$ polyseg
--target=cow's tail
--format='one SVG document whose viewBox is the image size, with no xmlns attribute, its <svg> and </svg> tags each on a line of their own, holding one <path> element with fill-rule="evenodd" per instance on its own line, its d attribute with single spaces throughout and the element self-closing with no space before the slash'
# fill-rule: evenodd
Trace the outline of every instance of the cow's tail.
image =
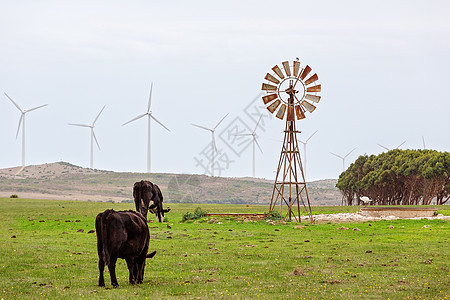
<svg viewBox="0 0 450 300">
<path fill-rule="evenodd" d="M 134 184 L 133 193 L 135 204 L 136 210 L 137 211 L 135 212 L 142 213 L 142 203 L 141 201 L 142 197 L 141 192 L 142 188 L 142 184 L 141 182 L 137 182 Z"/>
<path fill-rule="evenodd" d="M 102 214 L 101 223 L 101 232 L 103 247 L 103 260 L 105 264 L 105 265 L 109 265 L 110 261 L 110 255 L 108 247 L 108 236 L 107 223 L 106 219 L 107 219 L 111 211 L 107 210 Z"/>
</svg>

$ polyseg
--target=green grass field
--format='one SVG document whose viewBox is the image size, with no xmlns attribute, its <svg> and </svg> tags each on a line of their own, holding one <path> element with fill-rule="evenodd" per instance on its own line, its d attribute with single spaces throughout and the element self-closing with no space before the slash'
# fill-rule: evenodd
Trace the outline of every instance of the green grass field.
<svg viewBox="0 0 450 300">
<path fill-rule="evenodd" d="M 225 219 L 181 222 L 184 212 L 193 212 L 197 204 L 172 204 L 167 223 L 149 223 L 151 237 L 150 250 L 157 250 L 156 256 L 147 262 L 144 284 L 136 286 L 128 285 L 128 272 L 124 260 L 118 260 L 117 271 L 120 287 L 111 289 L 109 273 L 105 274 L 106 288 L 98 287 L 96 235 L 88 231 L 94 229 L 95 215 L 111 207 L 116 210 L 133 209 L 133 205 L 107 203 L 0 198 L 0 298 L 7 299 L 17 298 L 122 299 L 126 298 L 147 299 L 169 298 L 190 299 L 252 299 L 256 298 L 341 299 L 450 299 L 450 222 L 437 220 L 402 220 L 359 223 L 305 225 L 295 230 L 296 223 L 271 225 L 265 221 L 253 222 Z M 263 206 L 228 205 L 201 205 L 201 209 L 211 212 L 264 212 L 268 208 Z M 354 212 L 357 207 L 313 207 L 313 213 Z M 447 207 L 441 207 L 439 211 L 447 215 L 450 211 Z"/>
</svg>

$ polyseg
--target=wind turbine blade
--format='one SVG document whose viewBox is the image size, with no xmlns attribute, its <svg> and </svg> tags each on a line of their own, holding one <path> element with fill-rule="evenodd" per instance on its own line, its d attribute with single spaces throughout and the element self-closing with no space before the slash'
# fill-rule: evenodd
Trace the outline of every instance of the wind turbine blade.
<svg viewBox="0 0 450 300">
<path fill-rule="evenodd" d="M 157 119 L 151 114 L 150 115 L 151 119 L 152 118 L 159 124 L 163 127 L 170 132 L 170 130 L 161 122 Z"/>
<path fill-rule="evenodd" d="M 254 133 L 255 133 L 261 120 L 263 115 L 261 114 L 259 119 L 258 120 L 258 121 L 253 132 Z"/>
<path fill-rule="evenodd" d="M 24 116 L 24 113 L 22 113 L 20 118 L 19 121 L 19 122 L 16 135 L 16 139 L 17 139 L 19 131 L 21 126 L 22 120 Z"/>
<path fill-rule="evenodd" d="M 330 152 L 331 154 L 341 159 L 345 159 L 344 158 L 334 153 Z"/>
<path fill-rule="evenodd" d="M 91 128 L 92 126 L 91 125 L 81 124 L 68 123 L 68 125 L 76 126 L 85 127 Z"/>
<path fill-rule="evenodd" d="M 198 127 L 205 130 L 212 131 L 214 131 L 212 129 L 202 126 L 191 123 L 191 125 Z"/>
<path fill-rule="evenodd" d="M 92 127 L 92 133 L 95 141 L 99 149 L 100 150 L 101 150 L 98 142 L 94 131 Z"/>
<path fill-rule="evenodd" d="M 148 108 L 147 112 L 149 113 L 150 111 L 151 105 L 152 89 L 153 83 L 151 83 L 150 93 L 149 95 Z"/>
<path fill-rule="evenodd" d="M 306 140 L 305 144 L 306 143 L 316 134 L 318 130 L 317 130 Z"/>
<path fill-rule="evenodd" d="M 404 141 L 399 145 L 395 148 L 397 149 L 403 145 L 406 141 L 407 140 Z"/>
<path fill-rule="evenodd" d="M 244 134 L 234 134 L 234 136 L 249 136 L 254 134 L 251 133 L 248 133 Z"/>
<path fill-rule="evenodd" d="M 46 106 L 49 104 L 44 104 L 46 105 L 43 105 L 33 108 L 27 110 L 24 112 L 29 112 Z"/>
<path fill-rule="evenodd" d="M 144 114 L 142 114 L 138 116 L 123 124 L 121 125 L 123 126 L 127 124 L 143 117 L 148 114 L 146 113 Z"/>
<path fill-rule="evenodd" d="M 378 143 L 377 144 L 377 145 L 383 148 L 388 151 L 390 151 L 390 149 Z"/>
<path fill-rule="evenodd" d="M 217 147 L 216 146 L 214 132 L 212 132 L 212 140 L 213 146 L 216 152 L 217 152 Z"/>
<path fill-rule="evenodd" d="M 424 136 L 422 136 L 423 148 L 424 149 L 426 149 L 425 140 L 424 141 Z"/>
<path fill-rule="evenodd" d="M 5 93 L 4 93 L 9 100 L 22 112 L 24 112 L 17 103 L 13 101 L 11 97 L 10 97 Z"/>
<path fill-rule="evenodd" d="M 263 152 L 256 138 L 257 137 L 254 137 L 254 141 L 258 147 L 261 152 L 262 154 Z"/>
<path fill-rule="evenodd" d="M 229 113 L 228 113 L 218 122 L 220 123 L 216 123 L 218 124 L 212 129 L 214 130 L 218 127 L 221 122 L 227 117 Z"/>
<path fill-rule="evenodd" d="M 356 148 L 353 149 L 344 156 L 344 159 L 353 152 Z"/>
<path fill-rule="evenodd" d="M 106 106 L 105 104 L 99 113 L 94 120 L 92 124 L 93 126 L 97 120 L 102 112 Z"/>
</svg>

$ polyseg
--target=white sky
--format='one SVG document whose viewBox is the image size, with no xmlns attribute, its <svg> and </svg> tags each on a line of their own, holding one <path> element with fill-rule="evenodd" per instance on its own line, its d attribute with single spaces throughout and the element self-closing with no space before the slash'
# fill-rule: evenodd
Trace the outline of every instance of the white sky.
<svg viewBox="0 0 450 300">
<path fill-rule="evenodd" d="M 225 114 L 230 113 L 216 131 L 217 146 L 232 162 L 221 171 L 221 176 L 251 176 L 251 146 L 231 144 L 225 140 L 227 126 L 239 123 L 253 130 L 256 119 L 247 113 L 262 105 L 262 100 L 251 103 L 259 93 L 265 75 L 276 64 L 299 57 L 301 62 L 310 65 L 322 84 L 322 99 L 314 112 L 296 124 L 302 132 L 299 138 L 304 140 L 317 130 L 317 134 L 309 141 L 307 151 L 307 180 L 337 178 L 342 170 L 342 161 L 329 153 L 343 155 L 356 148 L 347 158 L 346 166 L 361 154 L 377 154 L 384 151 L 377 143 L 393 148 L 406 140 L 401 149 L 422 149 L 422 135 L 428 148 L 444 151 L 450 150 L 450 1 L 225 1 L 66 1 L 0 1 L 2 16 L 0 20 L 0 168 L 21 165 L 21 138 L 15 139 L 20 113 L 5 96 L 4 91 L 25 109 L 48 103 L 47 107 L 28 113 L 26 121 L 26 165 L 63 161 L 89 167 L 90 135 L 89 129 L 70 126 L 66 123 L 91 123 L 102 107 L 107 105 L 94 128 L 102 150 L 94 150 L 94 168 L 110 170 L 141 172 L 146 171 L 147 125 L 145 118 L 121 127 L 124 122 L 146 111 L 150 83 L 153 82 L 152 110 L 155 116 L 171 129 L 171 133 L 152 122 L 152 172 L 205 173 L 195 160 L 210 141 L 210 133 L 190 125 L 194 123 L 212 128 Z M 284 121 L 265 118 L 257 132 L 263 153 L 257 152 L 256 176 L 273 180 L 280 153 Z"/>
</svg>

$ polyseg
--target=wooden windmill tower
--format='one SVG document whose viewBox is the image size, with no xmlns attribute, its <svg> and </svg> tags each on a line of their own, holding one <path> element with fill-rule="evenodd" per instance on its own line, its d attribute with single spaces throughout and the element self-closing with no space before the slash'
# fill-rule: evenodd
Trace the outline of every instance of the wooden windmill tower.
<svg viewBox="0 0 450 300">
<path fill-rule="evenodd" d="M 296 128 L 296 120 L 304 119 L 306 112 L 312 113 L 317 107 L 311 103 L 318 103 L 322 97 L 317 94 L 321 92 L 321 85 L 317 84 L 318 74 L 308 76 L 311 72 L 311 68 L 307 65 L 303 68 L 297 58 L 290 66 L 288 60 L 282 63 L 284 73 L 278 65 L 272 67 L 273 73 L 267 73 L 265 77 L 267 83 L 262 83 L 262 90 L 266 92 L 266 95 L 262 97 L 263 101 L 267 108 L 271 113 L 275 113 L 276 117 L 282 120 L 286 117 L 286 124 L 284 132 L 284 138 L 274 184 L 271 202 L 269 212 L 272 212 L 278 203 L 280 206 L 280 212 L 283 216 L 283 205 L 286 205 L 285 218 L 301 221 L 301 211 L 303 210 L 313 223 L 310 204 L 299 148 L 297 137 L 297 133 L 301 133 Z"/>
</svg>

